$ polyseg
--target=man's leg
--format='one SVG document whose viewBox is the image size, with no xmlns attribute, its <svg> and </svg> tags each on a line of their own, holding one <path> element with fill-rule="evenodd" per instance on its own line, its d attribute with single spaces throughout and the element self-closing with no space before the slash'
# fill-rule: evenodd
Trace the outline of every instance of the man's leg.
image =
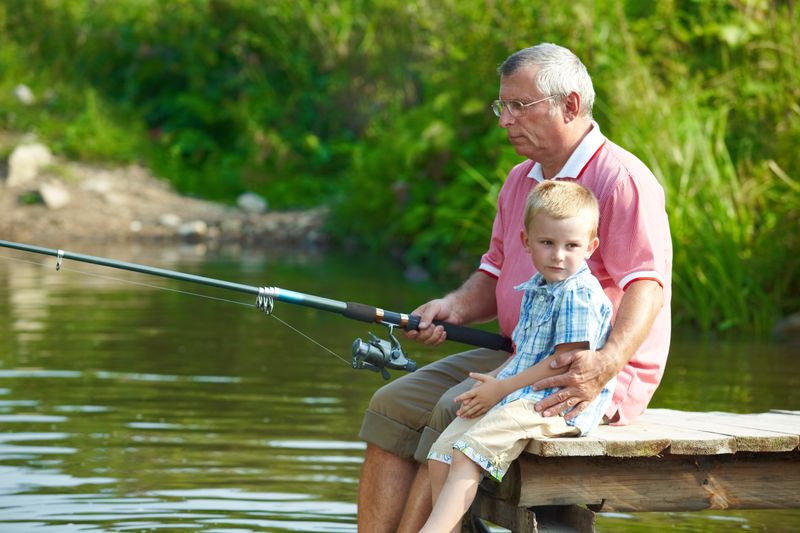
<svg viewBox="0 0 800 533">
<path fill-rule="evenodd" d="M 360 531 L 371 533 L 375 531 L 396 531 L 411 488 L 417 486 L 412 482 L 417 468 L 412 460 L 419 447 L 420 433 L 431 421 L 431 413 L 442 400 L 442 395 L 455 385 L 463 381 L 470 371 L 486 371 L 496 368 L 509 354 L 483 349 L 478 349 L 449 357 L 435 362 L 384 386 L 374 394 L 363 420 L 360 437 L 368 443 L 367 454 L 360 478 L 358 521 Z M 422 524 L 430 510 L 430 497 L 419 496 L 421 489 L 415 493 L 413 503 L 415 510 L 422 501 Z M 380 501 L 379 509 L 372 508 L 370 501 Z M 429 485 L 425 474 L 425 488 Z"/>
<path fill-rule="evenodd" d="M 416 475 L 410 487 L 408 498 L 405 503 L 405 512 L 403 512 L 401 521 L 397 530 L 398 533 L 417 533 L 421 529 L 432 509 L 433 500 L 432 485 L 429 467 L 424 464 L 420 464 L 416 471 Z M 450 468 L 446 464 L 440 463 L 446 467 Z"/>
<path fill-rule="evenodd" d="M 413 459 L 399 457 L 368 442 L 360 478 L 357 509 L 358 529 L 366 533 L 394 533 L 395 524 L 399 523 L 406 502 L 405 498 L 409 491 L 418 465 Z"/>
</svg>

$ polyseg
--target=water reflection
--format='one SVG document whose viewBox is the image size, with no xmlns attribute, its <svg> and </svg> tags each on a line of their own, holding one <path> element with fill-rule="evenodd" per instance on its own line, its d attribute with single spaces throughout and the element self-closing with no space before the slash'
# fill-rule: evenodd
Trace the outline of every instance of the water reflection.
<svg viewBox="0 0 800 533">
<path fill-rule="evenodd" d="M 373 390 L 383 383 L 375 373 L 360 372 L 276 320 L 257 312 L 247 297 L 106 269 L 69 264 L 56 273 L 52 261 L 30 264 L 30 256 L 9 253 L 20 262 L 0 259 L 0 531 L 200 531 L 233 532 L 268 531 L 355 532 L 355 500 L 364 444 L 356 439 L 362 413 Z M 80 251 L 258 286 L 276 284 L 298 291 L 407 311 L 442 289 L 436 287 L 387 285 L 387 279 L 401 279 L 400 274 L 387 274 L 385 265 L 353 264 L 352 260 L 304 254 L 289 256 L 234 249 L 206 255 L 207 249 L 129 249 Z M 777 345 L 707 342 L 676 338 L 666 380 L 654 400 L 654 406 L 700 410 L 754 411 L 778 407 L 800 409 L 800 386 L 796 355 Z M 800 529 L 800 512 L 772 511 L 765 513 L 707 513 L 609 514 L 599 518 L 599 531 L 649 531 L 669 528 L 686 531 L 736 531 L 747 528 L 781 530 Z M 351 339 L 364 336 L 370 326 L 304 308 L 278 305 L 275 315 L 348 361 Z M 411 356 L 422 364 L 436 356 L 433 350 L 407 343 Z"/>
</svg>

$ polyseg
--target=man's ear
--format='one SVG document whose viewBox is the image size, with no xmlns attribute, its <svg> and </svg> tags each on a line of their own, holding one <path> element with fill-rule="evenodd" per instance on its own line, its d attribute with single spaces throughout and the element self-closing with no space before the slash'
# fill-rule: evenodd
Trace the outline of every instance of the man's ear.
<svg viewBox="0 0 800 533">
<path fill-rule="evenodd" d="M 572 92 L 565 96 L 562 101 L 564 106 L 564 118 L 566 122 L 570 122 L 576 118 L 577 118 L 580 113 L 582 101 L 579 94 L 575 92 Z"/>
<path fill-rule="evenodd" d="M 586 259 L 588 259 L 594 252 L 598 247 L 599 245 L 599 239 L 598 237 L 594 237 L 590 242 L 587 248 Z"/>
</svg>

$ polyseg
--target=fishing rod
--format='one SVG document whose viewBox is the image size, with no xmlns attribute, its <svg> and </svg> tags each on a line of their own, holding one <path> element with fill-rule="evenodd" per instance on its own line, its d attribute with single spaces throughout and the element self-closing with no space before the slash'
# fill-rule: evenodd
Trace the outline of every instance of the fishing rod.
<svg viewBox="0 0 800 533">
<path fill-rule="evenodd" d="M 267 314 L 271 314 L 276 301 L 298 305 L 336 313 L 350 319 L 384 325 L 388 330 L 388 340 L 384 340 L 369 331 L 370 339 L 366 341 L 358 338 L 352 343 L 352 368 L 365 369 L 381 373 L 384 379 L 390 378 L 387 368 L 413 372 L 416 368 L 416 363 L 408 357 L 394 334 L 394 328 L 398 327 L 407 331 L 418 330 L 421 317 L 387 310 L 360 303 L 339 301 L 276 287 L 258 287 L 133 263 L 8 241 L 0 240 L 1 247 L 56 257 L 56 270 L 60 270 L 62 263 L 65 259 L 210 286 L 256 296 L 256 307 Z M 512 352 L 511 339 L 497 334 L 441 321 L 433 321 L 433 325 L 442 325 L 447 335 L 447 340 L 497 350 Z"/>
</svg>

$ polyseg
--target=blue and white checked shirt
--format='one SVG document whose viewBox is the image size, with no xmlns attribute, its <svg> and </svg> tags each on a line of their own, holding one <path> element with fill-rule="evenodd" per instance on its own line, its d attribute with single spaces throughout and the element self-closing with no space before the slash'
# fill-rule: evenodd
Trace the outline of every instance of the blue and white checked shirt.
<svg viewBox="0 0 800 533">
<path fill-rule="evenodd" d="M 522 372 L 553 353 L 558 344 L 577 342 L 588 342 L 590 350 L 598 350 L 604 345 L 611 327 L 612 304 L 603 291 L 598 280 L 593 276 L 585 262 L 577 272 L 565 280 L 549 284 L 540 273 L 514 289 L 525 291 L 522 299 L 519 322 L 511 335 L 516 347 L 515 356 L 498 375 L 496 379 L 503 379 Z M 598 425 L 612 397 L 616 379 L 612 379 L 602 390 L 599 396 L 577 417 L 566 422 L 580 430 L 583 436 Z M 502 405 L 521 398 L 539 401 L 557 390 L 553 388 L 533 392 L 531 385 L 508 394 L 498 405 Z"/>
</svg>

